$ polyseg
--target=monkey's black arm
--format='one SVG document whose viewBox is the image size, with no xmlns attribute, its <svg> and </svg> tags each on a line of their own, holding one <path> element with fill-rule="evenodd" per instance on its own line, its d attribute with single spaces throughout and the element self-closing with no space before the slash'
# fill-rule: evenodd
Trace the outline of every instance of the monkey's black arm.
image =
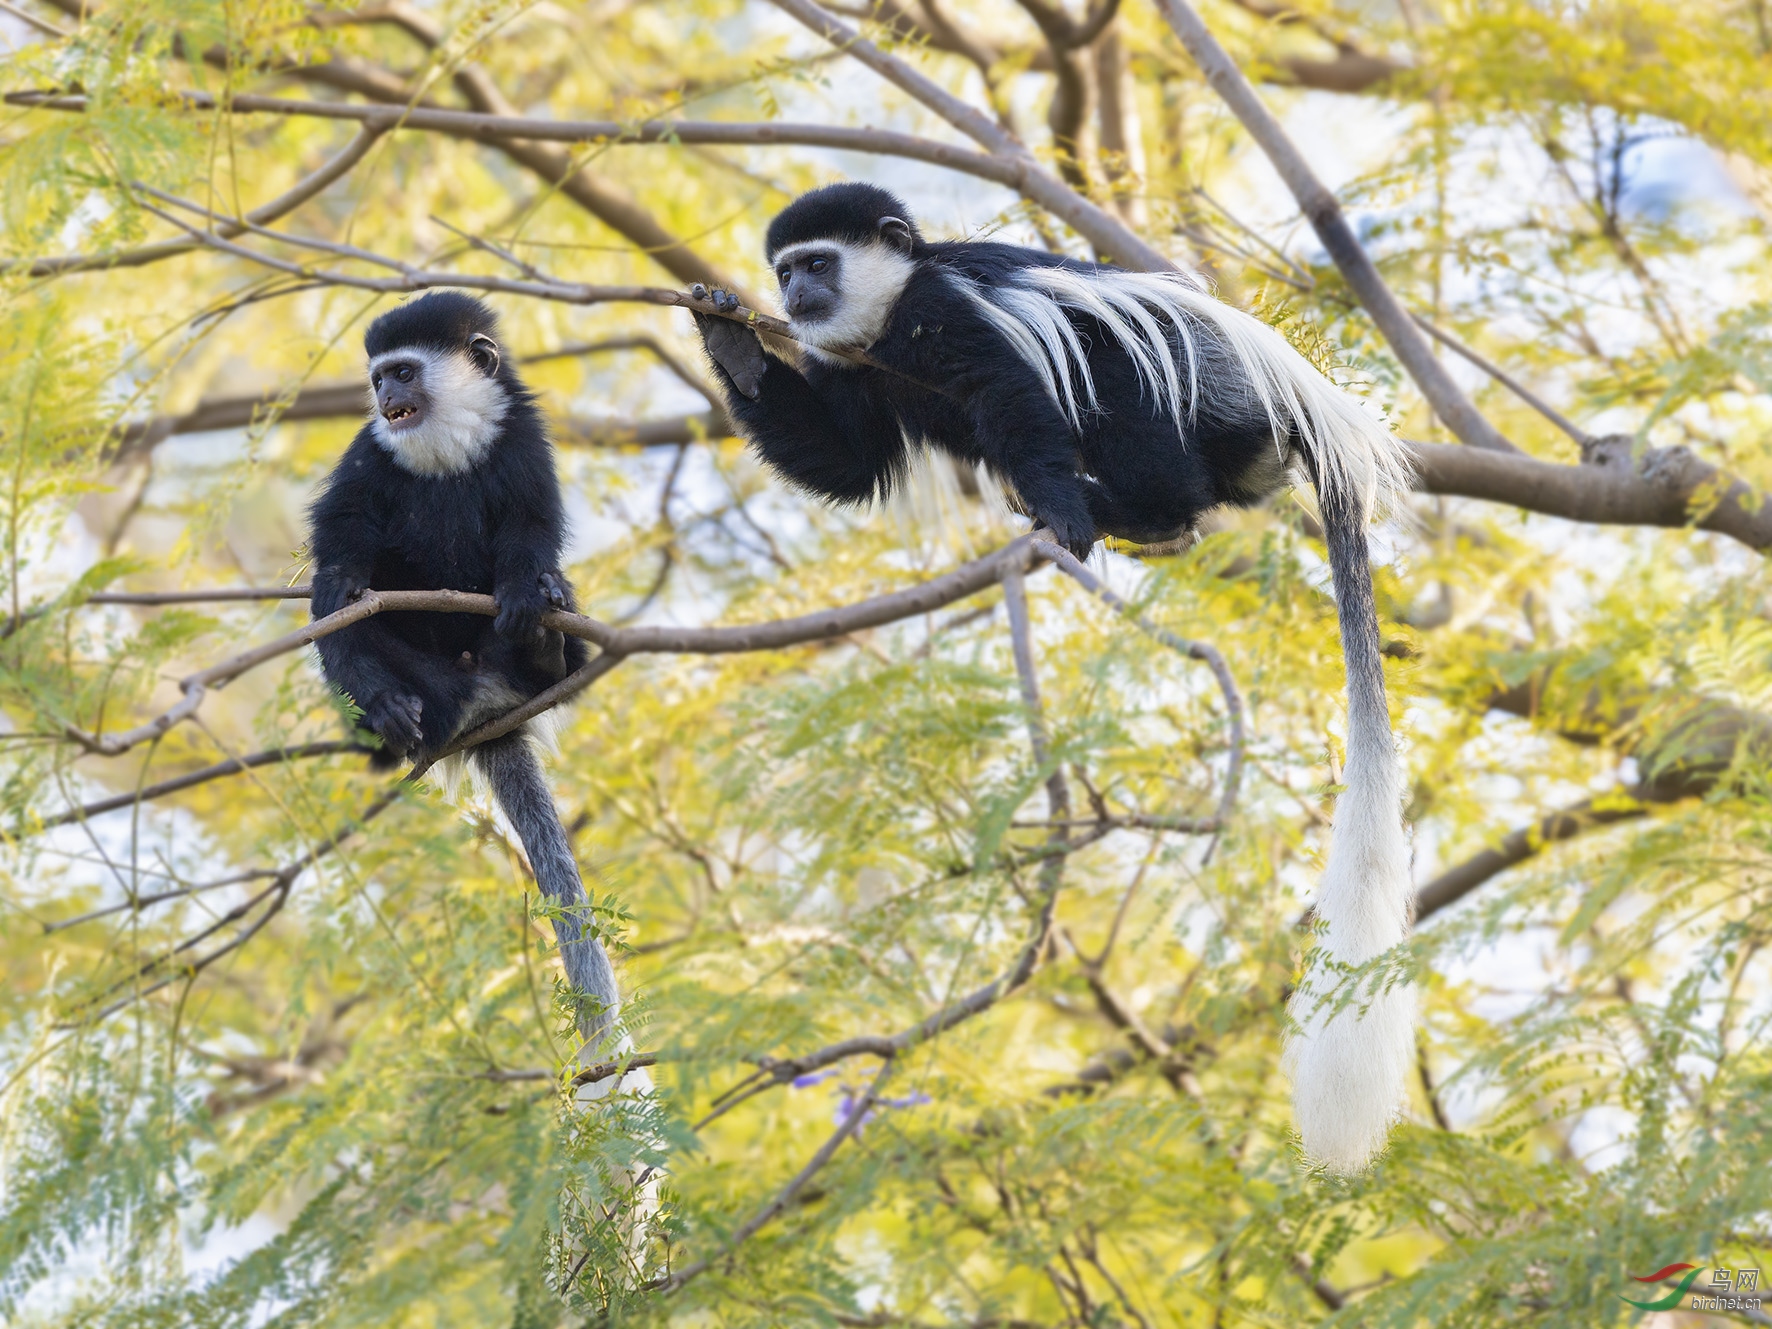
<svg viewBox="0 0 1772 1329">
<path fill-rule="evenodd" d="M 964 413 L 985 464 L 1012 485 L 1030 514 L 1078 558 L 1086 559 L 1098 535 L 1079 468 L 1077 445 L 1067 420 L 1031 373 L 1024 384 L 999 381 L 990 390 L 972 395 Z"/>
<path fill-rule="evenodd" d="M 935 272 L 912 279 L 886 336 L 868 350 L 872 359 L 912 383 L 928 386 L 921 399 L 928 418 L 915 420 L 913 431 L 966 460 L 980 461 L 1011 484 L 1029 512 L 1079 558 L 1086 557 L 1096 537 L 1074 429 L 1038 374 L 954 284 Z"/>
<path fill-rule="evenodd" d="M 864 368 L 812 368 L 811 379 L 786 362 L 769 357 L 754 399 L 738 391 L 718 360 L 712 365 L 727 399 L 729 412 L 769 465 L 791 483 L 837 502 L 860 503 L 884 494 L 906 462 L 906 445 L 896 414 L 876 383 L 880 373 Z"/>
<path fill-rule="evenodd" d="M 527 642 L 538 635 L 540 616 L 567 592 L 558 567 L 564 540 L 565 518 L 552 456 L 535 422 L 533 438 L 518 439 L 507 433 L 506 445 L 510 449 L 491 488 L 492 507 L 496 515 L 491 542 L 493 593 L 500 607 L 493 629 L 513 641 Z"/>
<path fill-rule="evenodd" d="M 374 563 L 384 539 L 384 520 L 375 496 L 383 487 L 379 475 L 386 468 L 374 453 L 367 427 L 353 442 L 311 510 L 311 551 L 314 561 L 310 606 L 313 619 L 320 619 L 346 606 L 368 588 Z"/>
</svg>

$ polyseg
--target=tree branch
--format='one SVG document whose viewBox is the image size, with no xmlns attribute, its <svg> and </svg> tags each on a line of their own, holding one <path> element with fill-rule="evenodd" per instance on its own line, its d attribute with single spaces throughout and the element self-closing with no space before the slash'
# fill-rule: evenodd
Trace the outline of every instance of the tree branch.
<svg viewBox="0 0 1772 1329">
<path fill-rule="evenodd" d="M 0 11 L 13 17 L 43 35 L 58 39 L 66 39 L 74 34 L 47 20 L 41 18 L 9 0 L 0 0 Z"/>
<path fill-rule="evenodd" d="M 635 333 L 588 342 L 563 345 L 556 350 L 520 357 L 517 363 L 526 364 L 621 350 L 647 350 L 686 385 L 703 394 L 715 408 L 703 413 L 642 422 L 569 418 L 563 422 L 573 441 L 592 446 L 614 446 L 630 443 L 645 446 L 727 436 L 731 429 L 714 389 L 671 349 L 649 333 Z M 268 392 L 202 399 L 184 414 L 159 416 L 122 426 L 112 462 L 152 448 L 170 436 L 250 426 L 285 400 L 282 393 Z M 362 382 L 309 384 L 275 411 L 278 422 L 360 417 L 367 412 L 367 388 Z"/>
<path fill-rule="evenodd" d="M 1584 448 L 1592 443 L 1594 438 L 1498 366 L 1440 328 L 1418 313 L 1412 313 L 1413 320 L 1433 338 L 1494 379 Z"/>
<path fill-rule="evenodd" d="M 569 678 L 492 724 L 517 723 L 544 708 L 542 698 L 560 699 L 583 686 L 628 655 L 656 653 L 721 654 L 776 649 L 828 640 L 935 610 L 999 581 L 1006 566 L 1024 566 L 1032 554 L 1025 536 L 984 557 L 944 575 L 894 593 L 793 618 L 732 627 L 688 628 L 656 626 L 617 628 L 582 615 L 550 610 L 540 621 L 546 626 L 595 644 L 603 654 Z M 495 616 L 498 608 L 493 596 L 454 591 L 371 591 L 334 614 L 182 679 L 180 701 L 145 724 L 119 734 L 98 736 L 67 724 L 65 736 L 93 753 L 115 756 L 160 735 L 195 714 L 208 690 L 220 687 L 252 668 L 383 611 L 427 611 Z M 474 732 L 476 742 L 493 735 L 490 725 Z"/>
<path fill-rule="evenodd" d="M 638 124 L 611 121 L 551 120 L 419 106 L 410 109 L 339 102 L 296 100 L 243 94 L 230 99 L 226 108 L 237 114 L 264 114 L 353 120 L 382 131 L 401 130 L 436 133 L 501 147 L 509 140 L 611 145 L 688 144 L 719 146 L 816 146 L 917 160 L 981 178 L 1023 193 L 1026 168 L 1019 160 L 991 155 L 913 135 L 877 129 L 778 122 L 645 121 Z M 85 96 L 11 92 L 4 98 L 7 104 L 78 112 L 87 109 Z M 193 110 L 215 111 L 215 99 L 204 92 L 182 92 L 181 104 Z M 38 263 L 76 262 L 104 267 L 102 255 L 42 260 Z M 698 276 L 698 280 L 737 289 L 729 278 Z M 1173 266 L 1159 257 L 1148 266 L 1165 268 Z"/>
<path fill-rule="evenodd" d="M 1533 857 L 1549 845 L 1565 841 L 1592 829 L 1646 816 L 1651 807 L 1709 795 L 1730 772 L 1744 752 L 1763 755 L 1772 750 L 1772 716 L 1699 697 L 1690 710 L 1643 740 L 1637 737 L 1634 723 L 1617 724 L 1612 731 L 1628 735 L 1620 750 L 1635 758 L 1648 777 L 1610 796 L 1583 801 L 1510 833 L 1494 846 L 1481 851 L 1420 887 L 1414 899 L 1417 921 L 1450 906 L 1507 869 Z M 1504 696 L 1490 699 L 1496 709 L 1523 711 L 1516 697 Z"/>
<path fill-rule="evenodd" d="M 1045 169 L 1018 138 L 980 110 L 946 91 L 920 72 L 861 37 L 858 32 L 810 0 L 772 0 L 777 5 L 820 36 L 888 80 L 1015 169 L 1018 191 L 1084 236 L 1104 259 L 1145 271 L 1173 270 L 1175 265 L 1112 214 L 1083 197 Z"/>
<path fill-rule="evenodd" d="M 367 123 L 340 153 L 277 198 L 243 215 L 245 222 L 262 225 L 290 213 L 350 171 L 386 131 L 387 126 Z M 192 251 L 199 246 L 192 240 L 175 240 L 107 254 L 58 256 L 0 264 L 0 274 L 24 267 L 32 277 L 61 275 L 65 273 L 141 266 Z M 229 238 L 243 234 L 249 227 L 236 221 L 222 220 L 217 233 Z"/>
<path fill-rule="evenodd" d="M 1223 696 L 1231 733 L 1230 752 L 1218 809 L 1212 819 L 1170 819 L 1140 815 L 1125 819 L 1125 823 L 1145 828 L 1190 831 L 1215 830 L 1225 824 L 1238 799 L 1247 741 L 1244 703 L 1233 676 L 1221 653 L 1208 643 L 1180 638 L 1147 619 L 1097 578 L 1088 568 L 1062 547 L 1036 536 L 1030 545 L 1034 553 L 1053 562 L 1061 570 L 1154 639 L 1191 658 L 1205 662 L 1211 670 Z"/>
<path fill-rule="evenodd" d="M 1582 465 L 1561 465 L 1490 450 L 1424 442 L 1407 443 L 1416 472 L 1415 487 L 1423 492 L 1484 499 L 1585 523 L 1703 529 L 1724 534 L 1757 551 L 1772 548 L 1772 507 L 1758 491 L 1705 462 L 1685 448 L 1647 449 L 1633 457 L 1634 440 L 1626 435 L 1594 440 Z"/>
<path fill-rule="evenodd" d="M 622 236 L 679 280 L 688 283 L 700 281 L 739 292 L 750 305 L 758 303 L 743 286 L 665 229 L 651 213 L 619 186 L 574 161 L 570 154 L 529 138 L 506 138 L 494 144 L 505 155 L 553 187 Z M 452 76 L 456 88 L 477 111 L 509 117 L 513 108 L 479 64 L 461 63 Z M 444 31 L 431 15 L 398 1 L 377 7 L 376 21 L 395 22 L 433 52 L 443 44 Z M 361 89 L 373 99 L 403 106 L 413 98 L 397 80 L 368 78 Z"/>
<path fill-rule="evenodd" d="M 1520 451 L 1487 421 L 1441 365 L 1411 317 L 1386 284 L 1352 230 L 1336 198 L 1318 178 L 1245 77 L 1186 0 L 1157 0 L 1158 6 L 1207 79 L 1275 167 L 1338 268 L 1436 414 L 1469 446 L 1505 452 Z"/>
<path fill-rule="evenodd" d="M 34 830 L 43 830 L 78 821 L 107 812 L 137 805 L 208 782 L 262 766 L 300 759 L 345 753 L 366 754 L 374 750 L 361 744 L 341 741 L 322 741 L 286 748 L 270 749 L 221 762 L 138 790 L 89 803 L 43 820 Z M 24 832 L 14 830 L 15 836 Z"/>
<path fill-rule="evenodd" d="M 1513 831 L 1494 847 L 1483 850 L 1420 887 L 1414 898 L 1415 920 L 1420 922 L 1455 903 L 1507 869 L 1537 855 L 1549 845 L 1573 838 L 1588 830 L 1646 816 L 1649 810 L 1640 788 L 1631 788 L 1606 800 L 1605 806 L 1596 806 L 1595 799 L 1584 800 L 1568 808 L 1548 815 L 1533 825 Z"/>
<path fill-rule="evenodd" d="M 851 1110 L 839 1127 L 825 1142 L 797 1175 L 754 1215 L 723 1241 L 724 1253 L 728 1255 L 776 1217 L 790 1204 L 810 1180 L 830 1162 L 844 1141 L 853 1135 L 875 1106 L 886 1081 L 894 1068 L 892 1059 L 888 1056 L 865 1092 L 853 1105 Z M 710 1268 L 716 1257 L 706 1257 L 667 1276 L 644 1285 L 647 1289 L 667 1294 L 674 1292 Z"/>
<path fill-rule="evenodd" d="M 274 874 L 270 885 L 164 955 L 149 962 L 111 989 L 134 983 L 194 947 L 223 928 L 248 918 L 253 910 L 268 899 L 269 904 L 229 940 L 206 953 L 179 964 L 174 971 L 143 987 L 136 988 L 105 1006 L 59 1027 L 96 1024 L 139 1000 L 176 982 L 188 981 L 255 937 L 284 907 L 296 880 L 310 867 L 390 806 L 402 793 L 401 785 L 395 784 L 377 797 L 352 821 Z"/>
</svg>

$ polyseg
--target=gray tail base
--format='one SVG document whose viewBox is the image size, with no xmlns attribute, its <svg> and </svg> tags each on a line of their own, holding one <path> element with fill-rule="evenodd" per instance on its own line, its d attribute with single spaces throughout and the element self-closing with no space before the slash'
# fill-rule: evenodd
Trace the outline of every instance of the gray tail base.
<svg viewBox="0 0 1772 1329">
<path fill-rule="evenodd" d="M 1318 487 L 1320 508 L 1336 597 L 1345 668 L 1350 734 L 1390 743 L 1390 727 L 1365 516 L 1358 497 L 1333 484 Z"/>
<path fill-rule="evenodd" d="M 520 839 L 542 893 L 557 910 L 554 925 L 566 976 L 576 1001 L 578 1029 L 591 1048 L 605 1040 L 619 1010 L 619 995 L 612 966 L 594 931 L 587 899 L 573 852 L 539 762 L 527 738 L 520 732 L 494 739 L 473 749 L 471 755 Z"/>
</svg>

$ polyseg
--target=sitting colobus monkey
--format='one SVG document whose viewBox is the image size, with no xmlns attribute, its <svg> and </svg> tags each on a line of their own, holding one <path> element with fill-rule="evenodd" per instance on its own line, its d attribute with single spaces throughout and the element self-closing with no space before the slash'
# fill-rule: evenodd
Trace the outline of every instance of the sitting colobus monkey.
<svg viewBox="0 0 1772 1329">
<path fill-rule="evenodd" d="M 1406 455 L 1384 426 L 1329 383 L 1270 326 L 1209 296 L 1190 275 L 1136 273 L 993 242 L 925 242 L 900 200 L 868 184 L 836 184 L 802 196 L 772 221 L 765 242 L 792 332 L 808 353 L 799 367 L 765 354 L 755 333 L 737 321 L 695 315 L 737 427 L 788 482 L 828 499 L 853 504 L 884 496 L 905 473 L 916 447 L 931 446 L 987 468 L 1012 487 L 1024 510 L 1080 558 L 1103 533 L 1145 543 L 1176 538 L 1212 507 L 1260 501 L 1301 467 L 1317 488 L 1338 604 L 1348 685 L 1348 753 L 1333 842 L 1315 913 L 1327 927 L 1314 972 L 1291 1006 L 1298 1030 L 1290 1048 L 1298 1126 L 1308 1153 L 1340 1170 L 1358 1170 L 1382 1146 L 1401 1102 L 1413 1056 L 1413 992 L 1399 985 L 1336 1005 L 1321 1000 L 1338 976 L 1404 940 L 1411 898 L 1398 769 L 1387 709 L 1364 523 L 1379 503 L 1407 485 Z M 716 290 L 716 308 L 736 310 L 736 298 Z"/>
<path fill-rule="evenodd" d="M 382 740 L 374 763 L 386 769 L 408 758 L 424 760 L 448 746 L 457 736 L 519 705 L 586 663 L 585 643 L 539 626 L 546 609 L 575 607 L 559 566 L 564 538 L 564 511 L 551 448 L 531 395 L 500 349 L 493 311 L 464 292 L 427 294 L 378 317 L 366 332 L 371 416 L 346 451 L 311 509 L 312 617 L 324 618 L 369 590 L 460 590 L 494 595 L 498 616 L 387 611 L 322 638 L 317 644 L 326 679 L 362 709 L 362 724 Z M 615 1019 L 619 998 L 610 961 L 588 925 L 582 880 L 526 727 L 476 746 L 467 753 L 521 839 L 540 889 L 560 911 L 554 924 L 567 977 L 582 1004 L 578 1027 L 594 1047 Z"/>
</svg>

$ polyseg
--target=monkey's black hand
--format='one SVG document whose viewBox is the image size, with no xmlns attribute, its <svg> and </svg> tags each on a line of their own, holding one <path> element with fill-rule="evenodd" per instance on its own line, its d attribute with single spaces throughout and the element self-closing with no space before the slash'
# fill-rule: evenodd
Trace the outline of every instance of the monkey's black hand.
<svg viewBox="0 0 1772 1329">
<path fill-rule="evenodd" d="M 540 577 L 528 584 L 520 581 L 497 585 L 494 592 L 499 611 L 494 621 L 494 630 L 513 642 L 529 644 L 543 632 L 539 622 L 541 614 L 554 605 Z"/>
<path fill-rule="evenodd" d="M 384 692 L 375 698 L 364 711 L 363 725 L 381 739 L 388 750 L 397 756 L 404 757 L 418 747 L 424 738 L 421 723 L 423 706 L 419 698 L 399 692 Z"/>
<path fill-rule="evenodd" d="M 754 330 L 733 320 L 693 311 L 695 320 L 708 353 L 739 393 L 752 400 L 759 396 L 762 378 L 767 366 L 761 343 Z M 735 295 L 718 288 L 711 291 L 699 282 L 690 289 L 696 299 L 709 300 L 721 311 L 734 311 L 742 304 Z"/>
<path fill-rule="evenodd" d="M 322 570 L 314 575 L 310 603 L 311 617 L 317 620 L 328 616 L 358 599 L 369 587 L 366 579 L 334 570 Z"/>
</svg>

